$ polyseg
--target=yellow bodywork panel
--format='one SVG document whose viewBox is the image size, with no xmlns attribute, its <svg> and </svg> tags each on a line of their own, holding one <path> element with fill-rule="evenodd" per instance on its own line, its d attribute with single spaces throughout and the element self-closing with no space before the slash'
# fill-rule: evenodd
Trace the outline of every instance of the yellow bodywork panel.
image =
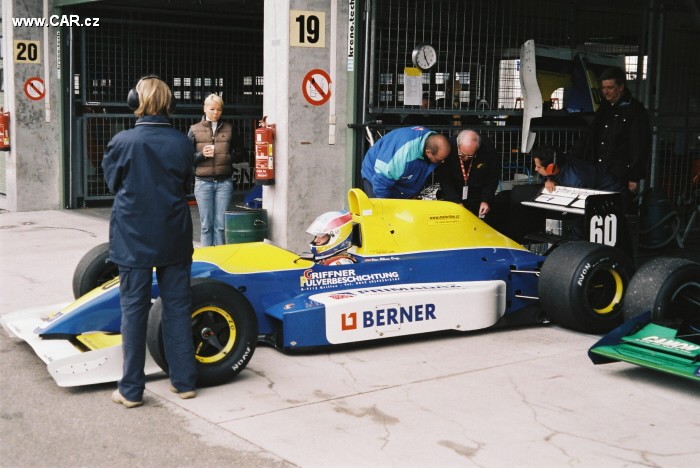
<svg viewBox="0 0 700 468">
<path fill-rule="evenodd" d="M 309 268 L 314 262 L 302 258 L 297 254 L 273 245 L 262 242 L 250 242 L 252 243 L 231 244 L 194 249 L 193 261 L 209 262 L 217 265 L 225 271 L 231 273 L 254 273 L 264 271 L 271 271 Z"/>
<path fill-rule="evenodd" d="M 352 253 L 367 256 L 408 253 L 461 248 L 507 248 L 525 250 L 521 245 L 496 231 L 459 204 L 441 201 L 390 199 L 369 199 L 361 189 L 351 189 L 348 195 L 349 209 L 353 216 L 353 222 L 359 225 L 360 239 L 354 239 Z M 239 274 L 311 268 L 314 262 L 282 248 L 262 242 L 231 244 L 195 249 L 193 261 L 212 263 L 228 273 Z"/>
<path fill-rule="evenodd" d="M 509 248 L 526 250 L 521 245 L 496 231 L 459 204 L 445 201 L 383 199 L 369 199 L 365 193 L 358 189 L 351 189 L 349 193 L 349 206 L 355 223 L 360 224 L 361 236 L 361 244 L 355 252 L 361 255 L 375 255 L 461 248 Z"/>
<path fill-rule="evenodd" d="M 119 345 L 122 343 L 122 339 L 121 334 L 114 334 L 98 332 L 85 334 L 76 336 L 76 339 L 91 350 L 95 350 L 107 348 Z"/>
<path fill-rule="evenodd" d="M 537 70 L 537 80 L 542 96 L 543 102 L 549 102 L 553 93 L 558 89 L 563 88 L 570 88 L 572 84 L 571 74 L 564 74 L 553 72 L 541 71 Z"/>
</svg>

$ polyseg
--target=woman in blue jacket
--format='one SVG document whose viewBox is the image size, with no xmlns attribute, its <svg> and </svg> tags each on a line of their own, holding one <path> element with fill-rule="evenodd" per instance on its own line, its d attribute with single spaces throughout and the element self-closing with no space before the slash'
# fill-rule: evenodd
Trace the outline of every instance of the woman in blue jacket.
<svg viewBox="0 0 700 468">
<path fill-rule="evenodd" d="M 138 119 L 134 128 L 117 133 L 107 146 L 102 164 L 107 185 L 115 195 L 109 227 L 110 258 L 119 268 L 120 285 L 121 325 L 124 371 L 111 400 L 129 408 L 142 405 L 145 382 L 146 335 L 148 315 L 151 305 L 152 275 L 155 267 L 160 297 L 163 302 L 163 336 L 172 390 L 184 398 L 194 398 L 197 373 L 191 330 L 191 299 L 189 283 L 193 249 L 192 221 L 186 197 L 193 170 L 193 145 L 185 135 L 172 127 L 168 119 L 172 96 L 167 84 L 156 77 L 150 76 L 141 79 L 129 94 L 128 101 Z"/>
</svg>

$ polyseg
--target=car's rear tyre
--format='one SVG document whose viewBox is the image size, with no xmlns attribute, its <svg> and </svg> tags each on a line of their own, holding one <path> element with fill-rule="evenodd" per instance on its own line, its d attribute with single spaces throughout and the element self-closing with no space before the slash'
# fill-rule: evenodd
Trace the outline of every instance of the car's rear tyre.
<svg viewBox="0 0 700 468">
<path fill-rule="evenodd" d="M 657 321 L 671 317 L 686 318 L 692 320 L 700 320 L 700 264 L 683 258 L 677 258 L 659 257 L 644 263 L 633 277 L 625 294 L 623 313 L 625 321 L 645 312 L 651 311 L 651 321 Z"/>
<path fill-rule="evenodd" d="M 109 243 L 103 243 L 94 247 L 85 254 L 75 268 L 73 278 L 72 287 L 75 300 L 93 289 L 119 276 L 118 266 L 111 261 L 109 257 Z"/>
<path fill-rule="evenodd" d="M 251 360 L 257 343 L 257 320 L 254 310 L 246 298 L 234 288 L 225 284 L 207 279 L 194 279 L 191 284 L 192 292 L 192 328 L 196 359 L 198 363 L 198 386 L 211 386 L 227 382 L 241 372 Z M 148 349 L 155 362 L 167 373 L 168 367 L 164 350 L 161 322 L 162 318 L 162 302 L 159 297 L 154 304 L 150 312 L 147 336 Z"/>
<path fill-rule="evenodd" d="M 582 241 L 565 243 L 553 250 L 546 259 L 540 273 L 538 290 L 542 307 L 551 320 L 561 326 L 585 333 L 605 333 L 622 323 L 622 302 L 626 288 L 634 271 L 632 261 L 620 250 L 608 246 Z"/>
</svg>

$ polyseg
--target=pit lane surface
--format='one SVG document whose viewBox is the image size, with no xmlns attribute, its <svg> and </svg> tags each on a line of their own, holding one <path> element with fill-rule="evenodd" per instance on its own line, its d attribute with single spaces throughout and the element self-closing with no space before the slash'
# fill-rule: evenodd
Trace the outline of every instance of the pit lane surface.
<svg viewBox="0 0 700 468">
<path fill-rule="evenodd" d="M 621 363 L 595 367 L 585 353 L 596 337 L 548 326 L 406 341 L 387 345 L 290 357 L 267 347 L 258 347 L 249 366 L 235 381 L 218 387 L 201 389 L 196 400 L 180 400 L 168 391 L 168 381 L 162 373 L 149 380 L 143 408 L 128 410 L 109 401 L 114 384 L 62 389 L 50 378 L 43 363 L 27 345 L 0 332 L 0 465 L 16 467 L 51 466 L 276 466 L 456 466 L 523 467 L 564 466 L 595 467 L 650 466 L 683 467 L 700 465 L 698 433 L 700 387 L 695 383 Z M 88 249 L 107 240 L 107 219 L 72 211 L 0 213 L 0 314 L 70 300 L 73 268 Z"/>
</svg>

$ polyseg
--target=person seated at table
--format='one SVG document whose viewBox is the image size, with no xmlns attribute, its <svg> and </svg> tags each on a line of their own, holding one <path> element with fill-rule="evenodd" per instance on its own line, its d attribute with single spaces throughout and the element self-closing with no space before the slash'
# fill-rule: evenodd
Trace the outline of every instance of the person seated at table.
<svg viewBox="0 0 700 468">
<path fill-rule="evenodd" d="M 615 192 L 620 192 L 623 187 L 622 183 L 604 170 L 601 166 L 559 153 L 553 146 L 541 146 L 531 151 L 535 171 L 545 179 L 544 187 L 547 191 L 553 192 L 557 185 L 578 188 L 582 188 Z"/>
</svg>

